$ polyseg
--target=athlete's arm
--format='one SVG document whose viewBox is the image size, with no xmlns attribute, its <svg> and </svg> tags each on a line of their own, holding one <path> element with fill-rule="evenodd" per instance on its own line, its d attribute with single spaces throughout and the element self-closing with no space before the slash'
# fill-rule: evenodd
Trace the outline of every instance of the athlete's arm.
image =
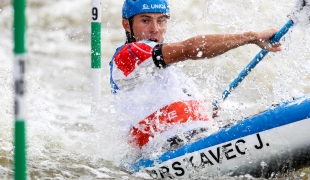
<svg viewBox="0 0 310 180">
<path fill-rule="evenodd" d="M 162 52 L 163 58 L 166 64 L 170 64 L 188 59 L 196 59 L 211 58 L 217 56 L 226 52 L 230 50 L 246 44 L 256 44 L 261 48 L 269 51 L 276 52 L 281 50 L 280 43 L 276 44 L 270 45 L 270 38 L 278 31 L 275 29 L 272 29 L 261 32 L 246 32 L 242 34 L 225 34 L 205 35 L 201 35 L 193 37 L 181 42 L 164 44 L 162 47 Z"/>
</svg>

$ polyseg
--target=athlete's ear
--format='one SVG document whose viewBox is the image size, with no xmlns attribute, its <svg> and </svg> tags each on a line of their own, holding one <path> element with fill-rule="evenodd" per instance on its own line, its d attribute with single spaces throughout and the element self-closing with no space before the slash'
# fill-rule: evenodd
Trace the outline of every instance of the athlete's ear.
<svg viewBox="0 0 310 180">
<path fill-rule="evenodd" d="M 123 28 L 124 28 L 126 32 L 130 32 L 131 31 L 130 28 L 129 20 L 125 18 L 123 18 L 122 21 Z"/>
</svg>

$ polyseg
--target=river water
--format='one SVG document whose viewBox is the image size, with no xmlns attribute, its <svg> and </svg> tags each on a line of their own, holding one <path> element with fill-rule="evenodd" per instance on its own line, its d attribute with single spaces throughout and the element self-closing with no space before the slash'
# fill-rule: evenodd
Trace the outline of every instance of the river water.
<svg viewBox="0 0 310 180">
<path fill-rule="evenodd" d="M 27 59 L 26 66 L 27 148 L 28 175 L 30 179 L 144 179 L 144 175 L 130 175 L 120 170 L 116 165 L 120 163 L 123 156 L 133 150 L 126 144 L 124 136 L 126 132 L 119 122 L 120 115 L 116 114 L 110 102 L 109 77 L 109 68 L 108 63 L 116 48 L 124 42 L 125 38 L 121 23 L 121 11 L 122 1 L 102 1 L 102 98 L 100 102 L 100 109 L 95 113 L 91 111 L 91 95 L 90 42 L 91 0 L 28 0 L 27 5 Z M 282 41 L 283 51 L 278 53 L 269 53 L 264 59 L 246 78 L 221 105 L 223 109 L 216 120 L 222 124 L 233 123 L 246 117 L 267 109 L 270 105 L 283 102 L 310 92 L 310 31 L 310 26 L 303 22 L 292 29 Z M 173 42 L 182 40 L 198 34 L 233 33 L 264 30 L 272 27 L 281 28 L 286 22 L 295 5 L 295 1 L 287 0 L 235 0 L 231 1 L 219 0 L 171 0 L 171 17 L 166 38 L 166 42 Z M 12 179 L 14 114 L 13 107 L 13 68 L 12 19 L 13 11 L 10 0 L 1 0 L 0 5 L 0 106 L 0 179 Z M 228 85 L 256 54 L 260 49 L 253 45 L 247 45 L 212 59 L 207 59 L 200 61 L 189 61 L 175 65 L 198 84 L 200 90 L 209 98 L 218 98 Z M 302 170 L 286 177 L 303 178 L 306 170 Z M 228 178 L 230 179 L 243 179 L 247 177 Z M 228 179 L 224 175 L 221 179 Z"/>
</svg>

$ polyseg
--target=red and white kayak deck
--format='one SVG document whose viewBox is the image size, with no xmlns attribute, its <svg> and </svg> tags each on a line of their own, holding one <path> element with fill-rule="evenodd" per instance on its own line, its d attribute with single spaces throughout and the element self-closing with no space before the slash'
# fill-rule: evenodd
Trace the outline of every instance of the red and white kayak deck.
<svg viewBox="0 0 310 180">
<path fill-rule="evenodd" d="M 264 177 L 292 168 L 297 168 L 310 165 L 310 94 L 290 102 L 284 103 L 276 107 L 272 107 L 266 111 L 249 118 L 235 125 L 224 128 L 209 136 L 192 143 L 187 144 L 176 150 L 163 153 L 162 155 L 155 159 L 141 158 L 137 159 L 130 167 L 125 168 L 132 172 L 147 172 L 152 178 L 190 178 L 202 176 L 233 175 L 242 175 L 249 174 L 256 177 Z"/>
</svg>

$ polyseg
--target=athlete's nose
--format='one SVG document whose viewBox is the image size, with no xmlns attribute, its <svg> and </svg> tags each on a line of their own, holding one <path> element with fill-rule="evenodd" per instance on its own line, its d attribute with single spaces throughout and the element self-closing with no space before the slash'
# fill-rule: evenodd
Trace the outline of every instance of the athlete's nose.
<svg viewBox="0 0 310 180">
<path fill-rule="evenodd" d="M 152 21 L 150 29 L 151 34 L 152 33 L 157 33 L 159 30 L 159 25 L 157 21 Z"/>
</svg>

